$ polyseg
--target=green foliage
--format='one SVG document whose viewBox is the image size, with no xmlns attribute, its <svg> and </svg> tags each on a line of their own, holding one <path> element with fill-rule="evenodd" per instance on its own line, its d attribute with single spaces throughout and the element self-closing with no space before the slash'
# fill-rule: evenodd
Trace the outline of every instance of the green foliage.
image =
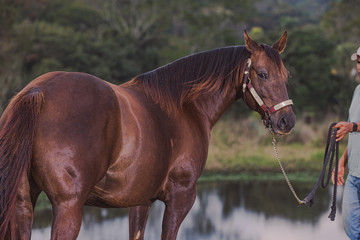
<svg viewBox="0 0 360 240">
<path fill-rule="evenodd" d="M 332 68 L 336 59 L 334 52 L 335 44 L 325 37 L 323 32 L 318 28 L 311 28 L 292 31 L 289 35 L 290 40 L 284 55 L 284 60 L 287 65 L 292 77 L 289 82 L 289 95 L 294 97 L 295 108 L 297 112 L 302 112 L 322 114 L 329 112 L 341 114 L 345 114 L 348 109 L 342 106 L 349 106 L 351 100 L 354 83 L 338 75 L 332 74 Z"/>
<path fill-rule="evenodd" d="M 285 64 L 293 76 L 289 83 L 289 96 L 294 99 L 297 116 L 303 113 L 322 116 L 325 112 L 333 112 L 345 117 L 355 83 L 349 73 L 355 65 L 349 59 L 350 54 L 356 50 L 360 33 L 358 28 L 359 24 L 358 9 L 360 5 L 353 0 L 334 1 L 328 0 L 268 0 L 239 0 L 219 1 L 215 0 L 197 1 L 187 0 L 181 1 L 169 0 L 44 0 L 2 0 L 0 6 L 0 112 L 14 92 L 21 89 L 30 81 L 41 74 L 55 70 L 88 72 L 108 81 L 118 84 L 128 80 L 140 73 L 151 70 L 176 59 L 192 53 L 228 45 L 238 45 L 243 43 L 243 29 L 248 29 L 250 34 L 256 41 L 270 44 L 276 41 L 286 28 L 289 33 L 288 45 L 283 55 Z M 243 105 L 236 105 L 229 116 L 237 116 L 245 111 Z"/>
<path fill-rule="evenodd" d="M 329 9 L 322 17 L 321 23 L 323 28 L 327 30 L 327 34 L 334 40 L 341 43 L 354 41 L 353 42 L 359 43 L 360 31 L 359 27 L 360 23 L 360 14 L 359 16 L 360 6 L 358 0 L 341 0 L 339 1 L 333 1 Z"/>
<path fill-rule="evenodd" d="M 280 172 L 279 166 L 276 159 L 273 147 L 271 143 L 272 139 L 271 135 L 258 119 L 260 117 L 252 114 L 251 117 L 243 120 L 226 119 L 222 119 L 213 127 L 208 157 L 205 169 L 208 172 Z M 314 124 L 306 124 L 304 120 L 298 119 L 293 132 L 289 136 L 277 137 L 276 142 L 277 149 L 281 162 L 287 172 L 320 172 L 322 167 L 328 127 L 331 124 L 327 121 Z M 342 140 L 339 147 L 341 155 L 346 147 L 347 140 Z"/>
<path fill-rule="evenodd" d="M 94 30 L 98 28 L 103 21 L 103 19 L 100 13 L 89 7 L 85 3 L 78 2 L 71 0 L 52 0 L 48 2 L 48 4 L 45 9 L 49 11 L 42 11 L 41 20 L 51 23 L 59 25 L 73 28 L 75 30 L 79 31 Z"/>
</svg>

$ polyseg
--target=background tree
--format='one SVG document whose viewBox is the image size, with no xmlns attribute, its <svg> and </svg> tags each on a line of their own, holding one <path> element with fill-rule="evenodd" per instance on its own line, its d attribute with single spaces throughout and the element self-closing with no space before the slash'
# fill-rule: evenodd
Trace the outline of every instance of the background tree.
<svg viewBox="0 0 360 240">
<path fill-rule="evenodd" d="M 284 59 L 292 76 L 289 82 L 289 95 L 293 97 L 296 111 L 302 113 L 323 115 L 327 113 L 345 114 L 348 109 L 339 107 L 348 104 L 351 99 L 352 93 L 354 86 L 353 82 L 336 75 L 332 68 L 335 61 L 335 47 L 333 43 L 325 37 L 323 32 L 318 28 L 311 28 L 307 29 L 294 31 L 289 34 L 290 41 L 284 54 Z"/>
<path fill-rule="evenodd" d="M 346 109 L 350 101 L 355 83 L 351 74 L 355 66 L 348 57 L 358 48 L 360 18 L 357 14 L 360 6 L 353 0 L 229 0 L 225 1 L 211 0 L 199 1 L 149 0 L 2 0 L 0 6 L 0 112 L 13 94 L 25 86 L 29 81 L 46 72 L 59 70 L 88 72 L 108 81 L 118 84 L 128 80 L 140 73 L 154 69 L 186 55 L 223 46 L 243 44 L 243 30 L 247 29 L 258 42 L 273 43 L 286 28 L 289 34 L 288 46 L 283 55 L 285 64 L 293 76 L 289 83 L 290 96 L 294 99 L 296 111 L 298 116 L 304 113 L 320 117 L 327 113 L 336 113 L 346 118 Z M 231 116 L 237 116 L 239 112 L 246 112 L 243 104 L 238 104 L 243 107 L 232 108 Z"/>
</svg>

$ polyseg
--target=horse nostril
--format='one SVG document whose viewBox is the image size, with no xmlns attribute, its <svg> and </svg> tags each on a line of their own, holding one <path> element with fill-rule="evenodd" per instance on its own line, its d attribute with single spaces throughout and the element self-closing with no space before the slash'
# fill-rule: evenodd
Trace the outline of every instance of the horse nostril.
<svg viewBox="0 0 360 240">
<path fill-rule="evenodd" d="M 287 122 L 286 117 L 282 117 L 278 122 L 278 128 L 283 131 L 284 130 L 285 130 L 287 126 Z"/>
</svg>

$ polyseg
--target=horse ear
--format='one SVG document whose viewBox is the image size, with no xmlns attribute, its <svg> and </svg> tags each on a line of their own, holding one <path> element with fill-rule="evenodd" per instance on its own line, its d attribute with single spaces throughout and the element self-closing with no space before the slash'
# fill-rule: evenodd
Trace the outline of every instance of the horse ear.
<svg viewBox="0 0 360 240">
<path fill-rule="evenodd" d="M 285 31 L 281 38 L 271 47 L 273 48 L 279 52 L 280 53 L 282 53 L 284 50 L 286 46 L 287 38 L 287 31 Z"/>
<path fill-rule="evenodd" d="M 260 47 L 259 46 L 254 40 L 249 37 L 246 30 L 244 30 L 244 36 L 246 48 L 252 53 L 254 53 L 257 49 L 258 51 Z"/>
</svg>

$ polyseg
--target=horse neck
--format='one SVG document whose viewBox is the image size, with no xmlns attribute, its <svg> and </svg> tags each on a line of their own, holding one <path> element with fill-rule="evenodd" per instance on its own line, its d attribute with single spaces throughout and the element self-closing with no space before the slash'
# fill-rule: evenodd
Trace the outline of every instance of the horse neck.
<svg viewBox="0 0 360 240">
<path fill-rule="evenodd" d="M 194 104 L 199 113 L 199 114 L 203 115 L 208 122 L 210 127 L 212 128 L 225 112 L 237 99 L 237 95 L 235 90 L 233 90 L 228 92 L 222 91 L 220 91 L 214 94 L 211 94 L 205 93 L 201 95 L 195 100 L 194 99 Z"/>
</svg>

